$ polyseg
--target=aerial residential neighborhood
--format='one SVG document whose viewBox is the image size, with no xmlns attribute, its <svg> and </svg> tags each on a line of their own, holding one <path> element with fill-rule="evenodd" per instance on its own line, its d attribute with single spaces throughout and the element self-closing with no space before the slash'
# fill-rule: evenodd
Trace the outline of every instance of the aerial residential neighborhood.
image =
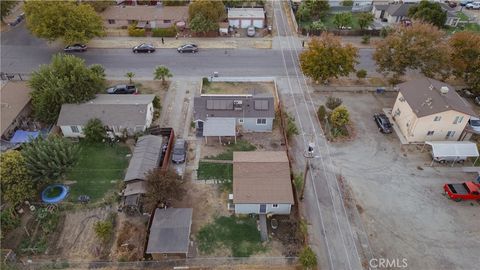
<svg viewBox="0 0 480 270">
<path fill-rule="evenodd" d="M 480 236 L 480 2 L 469 0 L 338 1 L 294 0 L 87 0 L 77 1 L 1 0 L 0 49 L 0 101 L 1 105 L 0 174 L 0 269 L 350 269 L 470 270 L 479 268 Z"/>
</svg>

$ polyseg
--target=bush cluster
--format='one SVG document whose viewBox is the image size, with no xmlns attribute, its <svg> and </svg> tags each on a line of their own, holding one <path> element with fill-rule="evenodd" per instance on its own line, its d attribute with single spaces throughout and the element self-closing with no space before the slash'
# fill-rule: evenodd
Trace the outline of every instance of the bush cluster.
<svg viewBox="0 0 480 270">
<path fill-rule="evenodd" d="M 144 37 L 145 35 L 145 29 L 138 29 L 137 30 L 136 25 L 130 25 L 128 28 L 128 32 L 129 36 L 134 37 Z"/>
<path fill-rule="evenodd" d="M 173 27 L 167 28 L 156 28 L 152 30 L 152 36 L 155 37 L 175 37 L 177 33 L 176 28 L 172 26 Z"/>
</svg>

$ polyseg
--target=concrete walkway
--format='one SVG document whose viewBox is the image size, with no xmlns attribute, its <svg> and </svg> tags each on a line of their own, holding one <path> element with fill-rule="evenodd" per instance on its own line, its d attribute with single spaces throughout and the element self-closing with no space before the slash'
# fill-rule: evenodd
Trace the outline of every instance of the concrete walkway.
<svg viewBox="0 0 480 270">
<path fill-rule="evenodd" d="M 263 241 L 263 242 L 268 240 L 268 232 L 267 227 L 266 214 L 259 214 L 259 224 L 261 236 L 261 241 Z"/>
</svg>

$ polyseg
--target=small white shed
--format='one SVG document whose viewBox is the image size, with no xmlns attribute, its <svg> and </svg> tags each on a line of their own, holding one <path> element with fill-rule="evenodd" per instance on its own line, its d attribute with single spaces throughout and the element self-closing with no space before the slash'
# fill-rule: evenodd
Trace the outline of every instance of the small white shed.
<svg viewBox="0 0 480 270">
<path fill-rule="evenodd" d="M 265 28 L 265 12 L 263 8 L 229 8 L 228 11 L 228 21 L 230 26 L 238 28 L 247 28 L 252 25 L 256 28 Z"/>
</svg>

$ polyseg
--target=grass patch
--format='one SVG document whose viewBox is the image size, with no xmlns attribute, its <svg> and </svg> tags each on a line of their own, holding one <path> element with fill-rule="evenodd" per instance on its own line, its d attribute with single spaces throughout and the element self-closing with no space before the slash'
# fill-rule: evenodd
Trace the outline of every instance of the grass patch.
<svg viewBox="0 0 480 270">
<path fill-rule="evenodd" d="M 253 254 L 261 251 L 265 251 L 265 249 L 261 244 L 260 232 L 257 230 L 256 219 L 247 217 L 233 217 L 219 217 L 215 218 L 214 222 L 201 228 L 197 235 L 197 239 L 200 251 L 207 254 L 213 253 L 218 248 L 224 246 L 230 249 L 233 257 L 248 257 Z"/>
<path fill-rule="evenodd" d="M 233 179 L 233 165 L 226 163 L 218 163 L 200 162 L 199 167 L 197 173 L 197 178 L 204 180 L 217 180 L 221 185 L 221 189 L 225 191 L 231 192 L 233 189 L 232 183 Z"/>
<path fill-rule="evenodd" d="M 68 180 L 77 181 L 71 188 L 71 198 L 75 200 L 80 195 L 88 195 L 94 201 L 103 198 L 106 193 L 111 189 L 115 187 L 117 182 L 123 178 L 125 169 L 128 165 L 128 160 L 125 156 L 130 153 L 127 146 L 116 144 L 112 146 L 105 144 L 91 144 L 81 143 L 81 147 L 79 160 L 77 164 L 68 175 Z"/>
<path fill-rule="evenodd" d="M 459 10 L 456 14 L 457 16 L 460 20 L 461 21 L 468 21 L 469 19 L 469 17 L 464 13 L 460 11 Z"/>
<path fill-rule="evenodd" d="M 245 140 L 238 140 L 237 143 L 233 144 L 227 145 L 227 150 L 221 153 L 216 156 L 211 156 L 207 157 L 207 159 L 220 160 L 233 160 L 233 152 L 238 151 L 252 151 L 256 150 L 256 147 Z"/>
</svg>

